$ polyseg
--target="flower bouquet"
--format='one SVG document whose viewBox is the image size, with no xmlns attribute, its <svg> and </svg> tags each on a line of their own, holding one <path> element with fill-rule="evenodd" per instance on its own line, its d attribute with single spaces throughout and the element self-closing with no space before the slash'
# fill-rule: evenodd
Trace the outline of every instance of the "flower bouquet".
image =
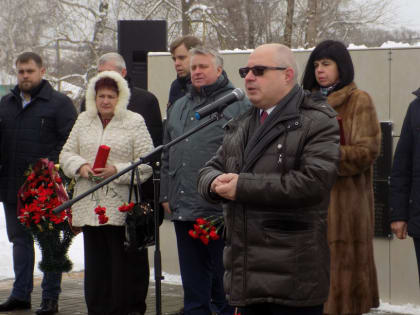
<svg viewBox="0 0 420 315">
<path fill-rule="evenodd" d="M 55 167 L 54 163 L 43 157 L 32 167 L 28 170 L 26 180 L 19 190 L 18 195 L 18 219 L 31 233 L 41 249 L 42 259 L 39 264 L 39 269 L 44 272 L 66 272 L 70 271 L 72 267 L 72 263 L 69 259 L 67 254 L 73 238 L 74 234 L 71 227 L 71 210 L 67 209 L 57 214 L 52 211 L 64 202 L 68 200 L 68 196 L 61 177 Z"/>
<path fill-rule="evenodd" d="M 193 230 L 189 230 L 189 235 L 193 238 L 200 239 L 203 244 L 208 245 L 210 240 L 218 240 L 220 237 L 219 233 L 223 230 L 224 226 L 224 221 L 222 216 L 210 216 L 206 218 L 200 218 L 196 219 L 196 223 Z"/>
</svg>

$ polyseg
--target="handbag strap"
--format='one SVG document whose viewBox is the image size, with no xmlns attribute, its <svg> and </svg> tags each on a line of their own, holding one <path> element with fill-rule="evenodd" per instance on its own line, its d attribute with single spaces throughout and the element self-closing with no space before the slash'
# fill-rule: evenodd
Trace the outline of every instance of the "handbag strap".
<svg viewBox="0 0 420 315">
<path fill-rule="evenodd" d="M 143 193 L 141 185 L 139 171 L 137 167 L 133 169 L 131 173 L 130 187 L 129 196 L 129 202 L 128 200 L 129 204 L 131 201 L 133 189 L 134 187 L 135 202 L 138 203 L 142 202 L 143 200 Z M 135 178 L 136 183 L 134 183 L 134 176 Z"/>
</svg>

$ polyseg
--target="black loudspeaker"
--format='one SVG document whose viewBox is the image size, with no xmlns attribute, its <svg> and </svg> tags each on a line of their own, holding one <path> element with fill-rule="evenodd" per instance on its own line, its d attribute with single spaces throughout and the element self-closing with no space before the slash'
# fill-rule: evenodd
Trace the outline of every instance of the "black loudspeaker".
<svg viewBox="0 0 420 315">
<path fill-rule="evenodd" d="M 383 237 L 392 238 L 390 227 L 389 185 L 389 181 L 391 173 L 392 164 L 393 144 L 392 132 L 393 126 L 392 122 L 387 121 L 381 123 L 382 141 L 380 154 L 374 165 L 373 172 L 373 181 L 375 209 L 375 228 L 374 235 L 377 237 Z"/>
<path fill-rule="evenodd" d="M 147 90 L 147 56 L 148 52 L 167 52 L 167 25 L 166 21 L 160 20 L 122 20 L 118 22 L 118 52 L 122 55 L 126 62 L 127 66 L 128 76 L 134 85 Z"/>
</svg>

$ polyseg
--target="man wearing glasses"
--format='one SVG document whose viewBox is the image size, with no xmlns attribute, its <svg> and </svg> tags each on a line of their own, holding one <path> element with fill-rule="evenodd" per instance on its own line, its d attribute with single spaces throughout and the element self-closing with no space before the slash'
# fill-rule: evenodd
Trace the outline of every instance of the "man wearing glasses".
<svg viewBox="0 0 420 315">
<path fill-rule="evenodd" d="M 199 173 L 198 192 L 209 202 L 223 202 L 226 231 L 224 257 L 225 274 L 224 283 L 229 304 L 239 307 L 238 313 L 242 315 L 272 314 L 297 315 L 322 315 L 323 305 L 327 298 L 329 286 L 329 253 L 326 235 L 327 213 L 330 190 L 335 180 L 339 158 L 339 129 L 336 118 L 336 114 L 321 96 L 316 97 L 303 89 L 296 82 L 297 68 L 294 56 L 288 47 L 278 44 L 267 44 L 256 48 L 249 58 L 247 66 L 238 71 L 245 80 L 246 92 L 254 107 L 251 111 L 228 123 L 222 147 Z"/>
</svg>

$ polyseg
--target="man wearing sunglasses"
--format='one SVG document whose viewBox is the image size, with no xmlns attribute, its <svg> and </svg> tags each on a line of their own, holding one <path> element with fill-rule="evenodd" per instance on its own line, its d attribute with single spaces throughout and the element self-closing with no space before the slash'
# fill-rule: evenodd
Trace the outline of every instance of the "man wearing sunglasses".
<svg viewBox="0 0 420 315">
<path fill-rule="evenodd" d="M 224 257 L 225 274 L 224 283 L 229 304 L 238 306 L 240 315 L 322 315 L 323 305 L 327 298 L 329 286 L 329 254 L 326 236 L 327 214 L 330 190 L 336 178 L 339 155 L 339 129 L 336 118 L 336 114 L 321 95 L 314 95 L 297 85 L 297 68 L 294 56 L 288 47 L 278 44 L 267 44 L 256 48 L 249 58 L 247 66 L 238 71 L 244 79 L 247 95 L 254 106 L 252 110 L 227 124 L 223 144 L 212 159 L 199 171 L 198 192 L 209 202 L 222 202 L 226 229 Z"/>
</svg>

